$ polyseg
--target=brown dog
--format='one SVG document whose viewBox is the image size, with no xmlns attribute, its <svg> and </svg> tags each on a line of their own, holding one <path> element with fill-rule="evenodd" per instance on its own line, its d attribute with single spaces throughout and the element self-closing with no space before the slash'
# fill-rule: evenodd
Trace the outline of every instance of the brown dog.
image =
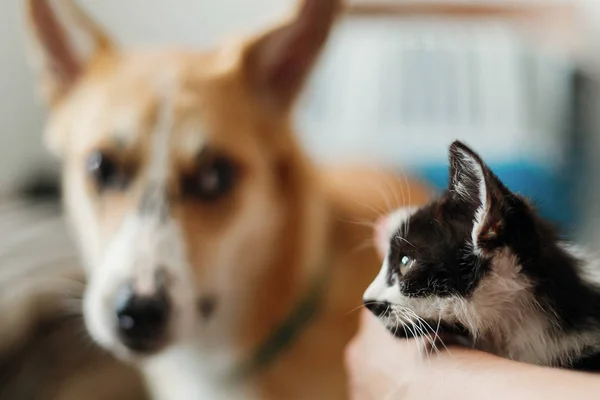
<svg viewBox="0 0 600 400">
<path fill-rule="evenodd" d="M 342 351 L 355 332 L 361 296 L 380 266 L 372 246 L 365 246 L 372 238 L 371 224 L 384 210 L 426 201 L 429 193 L 417 183 L 363 168 L 320 171 L 308 161 L 291 130 L 291 110 L 327 38 L 340 7 L 339 0 L 305 0 L 290 21 L 244 43 L 228 45 L 208 53 L 163 50 L 151 53 L 120 52 L 106 34 L 73 4 L 62 2 L 74 25 L 62 24 L 46 0 L 28 0 L 28 14 L 39 62 L 41 82 L 51 113 L 47 127 L 47 140 L 52 150 L 62 158 L 65 208 L 83 257 L 88 279 L 83 311 L 89 333 L 99 345 L 140 368 L 155 399 L 342 399 L 347 396 Z M 75 25 L 88 41 L 88 52 L 76 46 L 67 29 Z"/>
</svg>

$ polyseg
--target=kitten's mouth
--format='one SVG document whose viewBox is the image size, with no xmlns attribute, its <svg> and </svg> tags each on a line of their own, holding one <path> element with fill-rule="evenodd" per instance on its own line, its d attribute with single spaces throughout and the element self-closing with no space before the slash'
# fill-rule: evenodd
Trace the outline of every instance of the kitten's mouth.
<svg viewBox="0 0 600 400">
<path fill-rule="evenodd" d="M 400 322 L 394 326 L 387 325 L 386 327 L 395 337 L 405 339 L 420 338 L 426 336 L 437 337 L 446 343 L 451 342 L 459 344 L 471 341 L 471 336 L 467 328 L 461 324 L 455 323 L 449 323 L 424 320 L 421 324 L 417 323 Z"/>
<path fill-rule="evenodd" d="M 395 337 L 404 339 L 419 338 L 426 336 L 437 337 L 446 343 L 450 342 L 458 344 L 470 343 L 472 341 L 470 333 L 466 327 L 458 323 L 449 323 L 442 321 L 422 319 L 421 322 L 406 319 L 398 320 L 392 325 L 390 319 L 393 313 L 393 306 L 390 302 L 370 301 L 365 301 L 365 306 L 378 318 L 385 323 L 386 329 L 392 333 Z"/>
</svg>

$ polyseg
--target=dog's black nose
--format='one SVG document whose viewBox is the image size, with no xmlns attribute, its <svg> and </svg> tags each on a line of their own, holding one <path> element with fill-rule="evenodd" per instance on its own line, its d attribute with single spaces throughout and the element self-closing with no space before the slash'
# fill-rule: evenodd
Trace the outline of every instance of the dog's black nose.
<svg viewBox="0 0 600 400">
<path fill-rule="evenodd" d="M 119 335 L 123 343 L 132 350 L 138 352 L 152 352 L 158 350 L 165 341 L 169 319 L 170 309 L 169 301 L 166 293 L 161 291 L 149 296 L 140 296 L 128 289 L 124 289 L 117 302 L 116 307 L 117 326 Z"/>
<path fill-rule="evenodd" d="M 384 316 L 388 314 L 389 314 L 390 308 L 390 304 L 386 302 L 373 301 L 369 301 L 365 300 L 364 303 L 366 308 L 370 310 L 375 316 L 380 317 Z"/>
</svg>

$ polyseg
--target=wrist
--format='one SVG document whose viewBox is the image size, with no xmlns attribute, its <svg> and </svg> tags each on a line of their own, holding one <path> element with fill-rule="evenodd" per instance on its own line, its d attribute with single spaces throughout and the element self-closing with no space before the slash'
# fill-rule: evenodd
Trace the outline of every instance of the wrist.
<svg viewBox="0 0 600 400">
<path fill-rule="evenodd" d="M 475 350 L 457 346 L 448 346 L 448 350 L 424 360 L 422 360 L 428 373 L 420 375 L 415 387 L 419 389 L 421 394 L 427 397 L 442 400 L 454 400 L 460 395 L 464 400 L 481 399 L 496 387 L 504 387 L 511 384 L 512 379 L 522 373 L 522 365 L 493 355 Z"/>
<path fill-rule="evenodd" d="M 426 390 L 426 397 L 442 400 L 460 398 L 464 400 L 495 399 L 529 399 L 542 396 L 548 400 L 562 400 L 566 398 L 575 398 L 579 400 L 596 399 L 600 389 L 600 380 L 597 376 L 569 370 L 558 369 L 517 362 L 474 350 L 462 348 L 450 348 L 448 352 L 443 353 L 432 360 L 428 376 L 423 376 L 418 385 Z"/>
</svg>

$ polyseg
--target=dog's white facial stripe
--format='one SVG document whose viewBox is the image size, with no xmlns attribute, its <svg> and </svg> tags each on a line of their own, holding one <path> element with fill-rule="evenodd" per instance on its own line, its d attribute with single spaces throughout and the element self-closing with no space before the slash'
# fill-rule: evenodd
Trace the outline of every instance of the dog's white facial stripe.
<svg viewBox="0 0 600 400">
<path fill-rule="evenodd" d="M 96 262 L 84 302 L 86 323 L 92 336 L 100 343 L 118 353 L 126 353 L 123 346 L 119 344 L 114 332 L 115 298 L 124 285 L 130 287 L 136 296 L 152 296 L 159 290 L 159 286 L 164 284 L 172 304 L 173 315 L 171 331 L 174 336 L 173 340 L 192 335 L 195 324 L 195 306 L 196 290 L 189 263 L 183 233 L 177 220 L 171 218 L 168 191 L 168 183 L 173 143 L 174 96 L 177 88 L 174 81 L 168 91 L 159 92 L 160 103 L 155 128 L 153 132 L 149 158 L 144 173 L 140 178 L 142 187 L 138 205 L 125 216 L 119 229 L 107 246 L 102 258 Z"/>
<path fill-rule="evenodd" d="M 130 147 L 134 145 L 137 134 L 142 128 L 140 121 L 144 120 L 144 113 L 142 107 L 136 107 L 131 104 L 126 104 L 115 108 L 112 114 L 111 134 L 116 142 L 121 147 Z"/>
<path fill-rule="evenodd" d="M 206 145 L 206 138 L 205 129 L 200 121 L 194 121 L 182 127 L 181 138 L 176 144 L 178 153 L 185 159 L 196 159 Z"/>
<path fill-rule="evenodd" d="M 172 130 L 173 124 L 172 120 L 173 110 L 173 102 L 168 97 L 163 99 L 159 107 L 159 114 L 156 126 L 152 138 L 152 148 L 150 161 L 148 167 L 144 191 L 141 196 L 139 207 L 140 214 L 144 215 L 148 218 L 155 218 L 160 221 L 164 221 L 167 217 L 169 212 L 168 207 L 167 183 L 171 152 L 170 150 Z"/>
<path fill-rule="evenodd" d="M 164 185 L 166 181 L 169 167 L 171 138 L 173 126 L 174 101 L 173 97 L 175 88 L 171 87 L 169 92 L 165 93 L 158 97 L 162 100 L 159 105 L 158 119 L 156 125 L 153 136 L 152 150 L 152 154 L 148 168 L 148 177 L 150 182 Z"/>
<path fill-rule="evenodd" d="M 140 246 L 136 250 L 137 262 L 143 265 L 134 271 L 133 282 L 135 289 L 149 295 L 157 288 L 156 275 L 166 273 L 167 266 L 175 262 L 164 255 L 169 254 L 169 249 L 163 249 L 164 242 L 171 242 L 170 238 L 161 238 L 170 225 L 177 225 L 168 219 L 170 211 L 168 201 L 167 182 L 171 156 L 171 141 L 173 126 L 175 80 L 174 80 L 164 93 L 159 92 L 157 97 L 161 100 L 158 107 L 158 117 L 152 137 L 152 145 L 150 162 L 147 167 L 147 178 L 145 184 L 145 188 L 140 200 L 139 211 L 140 226 L 137 240 Z"/>
</svg>

